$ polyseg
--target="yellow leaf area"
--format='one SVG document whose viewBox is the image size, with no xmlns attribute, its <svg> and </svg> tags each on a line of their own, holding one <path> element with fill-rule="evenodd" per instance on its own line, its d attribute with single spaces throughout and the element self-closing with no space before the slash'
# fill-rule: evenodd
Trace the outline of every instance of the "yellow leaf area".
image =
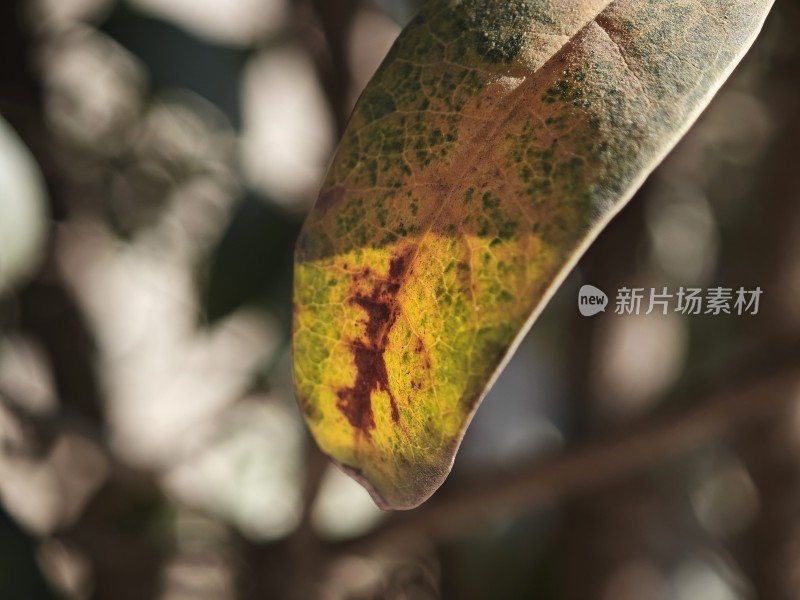
<svg viewBox="0 0 800 600">
<path fill-rule="evenodd" d="M 319 447 L 362 482 L 382 508 L 410 509 L 428 498 L 446 478 L 465 430 L 484 393 L 541 308 L 603 225 L 616 213 L 699 114 L 754 39 L 771 4 L 764 0 L 609 1 L 543 0 L 428 1 L 415 21 L 406 28 L 361 98 L 335 156 L 317 204 L 305 224 L 296 252 L 293 357 L 298 400 Z"/>
</svg>

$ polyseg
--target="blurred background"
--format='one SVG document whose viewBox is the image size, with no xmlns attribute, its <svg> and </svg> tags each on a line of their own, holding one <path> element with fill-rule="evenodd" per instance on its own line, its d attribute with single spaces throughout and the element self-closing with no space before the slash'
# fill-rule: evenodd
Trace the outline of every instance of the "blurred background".
<svg viewBox="0 0 800 600">
<path fill-rule="evenodd" d="M 281 599 L 796 600 L 800 597 L 800 214 L 800 2 L 778 0 L 759 41 L 693 129 L 596 243 L 543 314 L 478 412 L 447 483 L 426 506 L 406 514 L 380 513 L 362 489 L 332 467 L 313 445 L 294 404 L 289 351 L 292 245 L 359 92 L 417 7 L 414 0 L 6 0 L 0 6 L 0 176 L 0 599 L 245 600 Z M 574 299 L 585 281 L 612 293 L 620 287 L 762 287 L 758 316 L 579 316 Z"/>
</svg>

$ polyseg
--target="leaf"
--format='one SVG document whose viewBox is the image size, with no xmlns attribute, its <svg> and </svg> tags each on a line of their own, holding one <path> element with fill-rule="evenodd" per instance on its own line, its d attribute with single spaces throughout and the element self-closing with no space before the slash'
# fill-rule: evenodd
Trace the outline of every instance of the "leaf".
<svg viewBox="0 0 800 600">
<path fill-rule="evenodd" d="M 47 223 L 46 193 L 44 179 L 33 156 L 11 127 L 0 118 L 0 297 L 32 274 L 40 262 L 44 251 Z"/>
<path fill-rule="evenodd" d="M 319 446 L 365 485 L 382 508 L 408 509 L 427 499 L 446 478 L 464 432 L 480 400 L 525 332 L 582 253 L 697 117 L 753 41 L 771 5 L 771 0 L 430 0 L 402 34 L 360 100 L 330 168 L 317 204 L 305 224 L 296 248 L 294 300 L 294 368 L 298 400 Z"/>
</svg>

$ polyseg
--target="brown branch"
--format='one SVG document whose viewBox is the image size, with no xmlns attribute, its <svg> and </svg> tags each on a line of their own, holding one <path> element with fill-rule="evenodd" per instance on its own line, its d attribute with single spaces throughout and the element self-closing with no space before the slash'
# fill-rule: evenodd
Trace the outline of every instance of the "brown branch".
<svg viewBox="0 0 800 600">
<path fill-rule="evenodd" d="M 358 9 L 359 0 L 298 0 L 294 3 L 298 9 L 300 26 L 298 30 L 298 36 L 314 60 L 318 75 L 336 121 L 338 136 L 342 135 L 352 108 L 351 92 L 352 76 L 348 56 L 348 44 L 351 25 Z M 319 31 L 302 25 L 302 12 L 312 10 L 318 24 Z M 319 33 L 324 36 L 323 44 L 320 44 Z"/>
<path fill-rule="evenodd" d="M 101 429 L 105 426 L 104 403 L 95 364 L 95 344 L 93 334 L 81 308 L 68 289 L 54 266 L 50 268 L 19 293 L 20 328 L 40 343 L 52 372 L 61 410 L 76 412 L 96 423 Z M 56 260 L 52 254 L 47 259 L 51 263 Z"/>
<path fill-rule="evenodd" d="M 426 504 L 416 510 L 400 514 L 363 538 L 345 543 L 344 547 L 356 551 L 411 542 L 415 539 L 449 539 L 495 519 L 536 511 L 568 496 L 589 491 L 629 477 L 682 455 L 728 434 L 733 430 L 776 412 L 800 397 L 800 341 L 773 351 L 762 351 L 759 356 L 743 363 L 745 366 L 723 375 L 712 388 L 695 396 L 698 400 L 682 412 L 660 416 L 627 430 L 510 473 L 463 482 L 442 490 Z M 663 404 L 677 404 L 676 398 Z"/>
<path fill-rule="evenodd" d="M 19 292 L 19 328 L 39 342 L 51 369 L 61 406 L 80 413 L 102 425 L 104 421 L 104 406 L 95 364 L 93 335 L 80 306 L 68 289 L 57 268 L 56 249 L 51 228 L 44 264 L 36 278 Z M 31 32 L 33 27 L 25 18 L 28 3 L 22 0 L 0 3 L 0 67 L 4 76 L 0 79 L 0 113 L 14 128 L 32 152 L 45 177 L 52 214 L 58 220 L 66 215 L 65 190 L 68 178 L 57 167 L 53 151 L 53 141 L 46 124 L 43 92 L 38 76 L 33 67 L 38 49 L 38 41 Z"/>
</svg>

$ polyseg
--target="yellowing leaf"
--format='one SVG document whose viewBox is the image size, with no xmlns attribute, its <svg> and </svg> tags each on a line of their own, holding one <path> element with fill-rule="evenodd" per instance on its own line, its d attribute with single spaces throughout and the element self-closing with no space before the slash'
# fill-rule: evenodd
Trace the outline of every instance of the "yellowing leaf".
<svg viewBox="0 0 800 600">
<path fill-rule="evenodd" d="M 296 250 L 294 301 L 294 366 L 297 397 L 313 434 L 322 449 L 361 481 L 382 508 L 410 509 L 428 498 L 446 478 L 465 429 L 485 392 L 523 334 L 583 251 L 692 123 L 751 44 L 769 9 L 772 0 L 430 0 L 401 36 L 361 98 L 331 166 L 319 199 L 305 225 Z"/>
</svg>

